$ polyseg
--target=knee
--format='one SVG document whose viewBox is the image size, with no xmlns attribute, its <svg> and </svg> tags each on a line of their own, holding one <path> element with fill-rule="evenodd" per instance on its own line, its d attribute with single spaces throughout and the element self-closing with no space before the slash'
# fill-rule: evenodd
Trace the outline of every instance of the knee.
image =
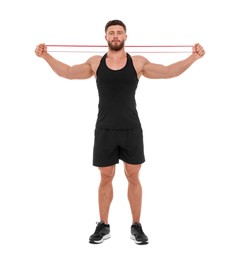
<svg viewBox="0 0 238 260">
<path fill-rule="evenodd" d="M 115 166 L 109 166 L 107 167 L 101 167 L 99 168 L 101 175 L 101 182 L 108 183 L 106 182 L 110 182 L 112 181 L 115 174 Z"/>
<path fill-rule="evenodd" d="M 142 165 L 125 165 L 124 171 L 129 183 L 132 184 L 137 184 L 139 181 L 139 174 L 141 166 Z"/>
</svg>

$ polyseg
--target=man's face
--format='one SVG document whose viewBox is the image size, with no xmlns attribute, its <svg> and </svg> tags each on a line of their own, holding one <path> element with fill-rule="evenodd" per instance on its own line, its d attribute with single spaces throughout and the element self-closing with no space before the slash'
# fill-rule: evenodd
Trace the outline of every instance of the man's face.
<svg viewBox="0 0 238 260">
<path fill-rule="evenodd" d="M 126 33 L 123 27 L 119 25 L 109 26 L 106 32 L 105 38 L 108 43 L 109 49 L 112 50 L 117 51 L 121 50 L 124 46 L 125 41 L 127 37 Z"/>
</svg>

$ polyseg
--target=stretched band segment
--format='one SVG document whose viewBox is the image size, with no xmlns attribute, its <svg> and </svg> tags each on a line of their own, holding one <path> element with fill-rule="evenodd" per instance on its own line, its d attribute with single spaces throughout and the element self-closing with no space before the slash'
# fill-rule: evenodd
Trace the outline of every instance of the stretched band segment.
<svg viewBox="0 0 238 260">
<path fill-rule="evenodd" d="M 184 48 L 189 47 L 193 47 L 193 45 L 125 45 L 125 47 L 142 48 L 162 48 L 167 47 L 165 48 L 170 47 L 168 48 L 173 47 L 171 48 L 175 47 L 179 47 L 180 49 L 180 47 Z M 95 48 L 108 47 L 108 45 L 62 45 L 50 44 L 45 46 L 52 47 L 80 47 L 85 48 L 83 47 L 89 48 L 87 47 L 91 48 Z"/>
<path fill-rule="evenodd" d="M 126 51 L 130 53 L 192 53 L 192 49 L 193 45 L 125 45 Z M 48 52 L 61 52 L 82 53 L 103 53 L 107 52 L 108 48 L 108 45 L 85 45 L 87 44 L 81 45 L 58 44 L 57 44 L 50 44 L 46 45 L 48 49 Z"/>
</svg>

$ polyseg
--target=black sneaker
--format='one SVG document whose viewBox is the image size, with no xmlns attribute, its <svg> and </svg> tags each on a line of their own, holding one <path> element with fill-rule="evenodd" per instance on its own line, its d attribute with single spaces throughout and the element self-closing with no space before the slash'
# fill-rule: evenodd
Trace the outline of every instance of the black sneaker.
<svg viewBox="0 0 238 260">
<path fill-rule="evenodd" d="M 142 229 L 142 227 L 140 223 L 135 222 L 135 223 L 132 224 L 131 229 L 131 239 L 133 239 L 136 244 L 148 244 L 148 238 L 144 233 Z"/>
<path fill-rule="evenodd" d="M 96 244 L 102 243 L 105 240 L 109 238 L 110 238 L 110 226 L 109 224 L 105 224 L 105 223 L 101 221 L 102 222 L 98 222 L 97 225 L 96 229 L 94 233 L 94 234 L 91 235 L 89 239 L 89 243 Z"/>
</svg>

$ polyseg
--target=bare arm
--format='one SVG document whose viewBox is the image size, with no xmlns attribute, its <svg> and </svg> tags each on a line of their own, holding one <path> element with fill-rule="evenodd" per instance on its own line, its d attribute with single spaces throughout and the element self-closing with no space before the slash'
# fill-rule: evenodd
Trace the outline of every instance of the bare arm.
<svg viewBox="0 0 238 260">
<path fill-rule="evenodd" d="M 178 76 L 184 72 L 197 60 L 204 56 L 205 52 L 203 48 L 200 44 L 195 44 L 193 47 L 193 53 L 187 58 L 167 66 L 159 64 L 151 63 L 147 61 L 143 66 L 142 75 L 148 78 L 154 79 L 167 78 L 177 77 Z"/>
<path fill-rule="evenodd" d="M 43 58 L 49 65 L 56 74 L 61 77 L 69 79 L 87 79 L 94 75 L 92 68 L 91 69 L 90 59 L 84 63 L 78 65 L 70 66 L 64 63 L 59 61 L 52 56 L 48 53 L 47 52 L 47 46 L 44 44 L 40 44 L 36 47 L 35 52 L 37 56 Z"/>
</svg>

